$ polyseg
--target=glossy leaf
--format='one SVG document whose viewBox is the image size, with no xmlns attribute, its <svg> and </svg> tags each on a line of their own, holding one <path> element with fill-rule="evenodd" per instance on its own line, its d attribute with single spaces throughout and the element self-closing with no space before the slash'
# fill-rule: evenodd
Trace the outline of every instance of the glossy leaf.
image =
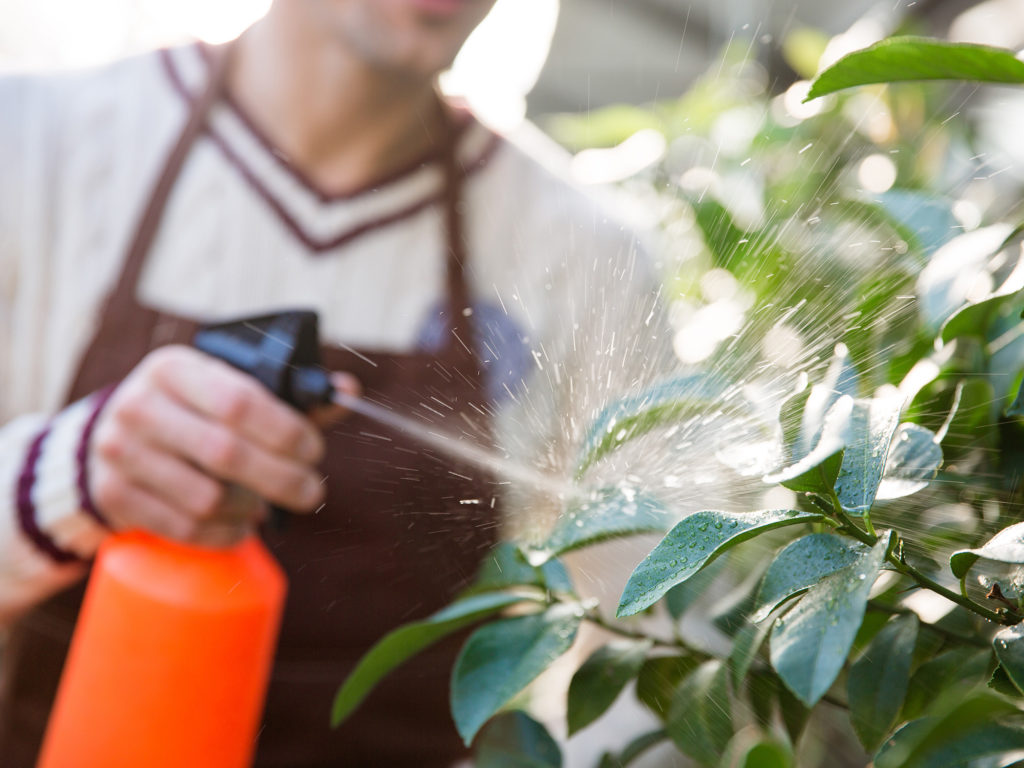
<svg viewBox="0 0 1024 768">
<path fill-rule="evenodd" d="M 544 612 L 492 622 L 476 630 L 463 646 L 452 671 L 451 686 L 452 715 L 459 733 L 467 746 L 483 724 L 572 645 L 582 618 L 582 610 L 578 604 L 556 604 Z"/>
<path fill-rule="evenodd" d="M 674 694 L 666 723 L 666 732 L 680 750 L 702 763 L 715 764 L 731 738 L 733 734 L 727 668 L 721 661 L 713 660 L 704 663 L 683 681 Z"/>
<path fill-rule="evenodd" d="M 563 564 L 555 559 L 548 560 L 538 567 L 530 564 L 522 550 L 512 542 L 500 542 L 483 560 L 474 583 L 466 592 L 471 593 L 500 590 L 519 585 L 533 586 L 558 592 L 573 593 L 571 581 Z"/>
<path fill-rule="evenodd" d="M 514 710 L 499 714 L 483 728 L 477 740 L 473 763 L 476 768 L 562 768 L 562 755 L 557 743 L 541 724 L 522 711 Z"/>
<path fill-rule="evenodd" d="M 958 687 L 961 682 L 966 683 L 984 674 L 990 657 L 989 651 L 971 647 L 959 647 L 943 652 L 922 664 L 911 676 L 900 719 L 906 720 L 920 717 L 944 690 Z"/>
<path fill-rule="evenodd" d="M 995 653 L 1008 677 L 1019 690 L 1024 694 L 1024 626 L 1019 624 L 1001 630 L 993 637 L 993 646 Z"/>
<path fill-rule="evenodd" d="M 868 595 L 887 552 L 892 533 L 886 532 L 857 562 L 825 577 L 807 592 L 796 606 L 777 622 L 771 634 L 770 653 L 772 666 L 793 693 L 809 706 L 813 706 L 830 687 L 844 664 L 864 615 Z"/>
<path fill-rule="evenodd" d="M 902 395 L 854 401 L 850 417 L 849 434 L 838 475 L 835 482 L 835 491 L 844 509 L 850 514 L 861 516 L 870 510 L 880 483 L 893 436 L 896 431 L 903 402 Z"/>
<path fill-rule="evenodd" d="M 904 423 L 899 426 L 892 441 L 881 482 L 876 495 L 877 499 L 885 500 L 899 498 L 912 494 L 924 488 L 935 476 L 943 460 L 943 454 L 935 433 L 923 427 L 910 423 Z"/>
<path fill-rule="evenodd" d="M 984 338 L 993 320 L 1002 314 L 1017 311 L 1024 299 L 1024 289 L 1011 294 L 997 294 L 975 303 L 964 306 L 951 315 L 944 323 L 939 336 L 946 344 L 959 336 L 969 335 Z"/>
<path fill-rule="evenodd" d="M 655 384 L 638 394 L 623 398 L 604 408 L 598 415 L 587 431 L 575 473 L 577 478 L 582 477 L 591 466 L 626 443 L 649 432 L 658 427 L 680 421 L 687 417 L 706 414 L 708 407 L 721 408 L 723 403 L 738 395 L 738 389 L 709 374 L 696 374 L 676 378 Z"/>
<path fill-rule="evenodd" d="M 875 757 L 874 768 L 959 768 L 978 758 L 1019 750 L 1024 744 L 1024 729 L 997 724 L 1000 718 L 1018 711 L 1015 706 L 1002 697 L 986 690 L 957 696 L 938 703 L 940 711 L 936 715 L 912 721 L 895 733 L 885 744 Z"/>
<path fill-rule="evenodd" d="M 672 587 L 687 580 L 712 559 L 730 548 L 763 532 L 784 526 L 809 522 L 821 519 L 819 515 L 790 510 L 765 510 L 744 514 L 709 510 L 695 513 L 677 524 L 633 572 L 624 589 L 617 611 L 619 617 L 632 615 L 654 604 Z"/>
<path fill-rule="evenodd" d="M 950 557 L 950 566 L 956 578 L 963 578 L 978 559 L 982 558 L 1004 563 L 1017 564 L 1024 564 L 1024 523 L 1017 523 L 1002 530 L 982 546 L 978 548 L 957 551 Z"/>
<path fill-rule="evenodd" d="M 653 643 L 649 641 L 634 642 L 621 641 L 607 644 L 596 650 L 575 673 L 569 686 L 567 712 L 568 732 L 570 736 L 588 725 L 601 716 L 613 703 L 630 680 L 637 676 Z"/>
<path fill-rule="evenodd" d="M 1019 387 L 1015 398 L 1009 407 L 1005 410 L 1005 415 L 1011 417 L 1024 417 L 1024 380 L 1023 380 Z"/>
<path fill-rule="evenodd" d="M 733 685 L 737 688 L 741 685 L 771 628 L 771 623 L 764 622 L 757 624 L 748 622 L 736 635 L 728 659 L 728 665 Z"/>
<path fill-rule="evenodd" d="M 906 696 L 919 622 L 914 614 L 894 618 L 879 632 L 857 660 L 851 665 L 848 681 L 848 697 L 853 727 L 865 748 L 871 753 L 878 749 L 896 720 Z"/>
<path fill-rule="evenodd" d="M 1013 52 L 1002 48 L 962 43 L 950 43 L 932 39 L 906 36 L 885 39 L 867 48 L 848 54 L 826 69 L 815 79 L 805 101 L 848 88 L 869 84 L 926 80 L 966 80 L 997 83 L 1024 83 L 1024 63 L 1015 58 Z"/>
<path fill-rule="evenodd" d="M 846 445 L 853 402 L 852 398 L 843 395 L 832 405 L 825 416 L 819 437 L 811 450 L 786 467 L 764 477 L 765 482 L 782 485 L 794 491 L 831 495 L 843 460 L 842 453 Z"/>
<path fill-rule="evenodd" d="M 674 587 L 667 592 L 664 599 L 666 608 L 673 619 L 680 619 L 700 597 L 707 592 L 716 579 L 721 573 L 727 562 L 727 558 L 717 558 L 704 567 L 701 571 L 682 583 Z"/>
<path fill-rule="evenodd" d="M 774 559 L 764 576 L 755 601 L 756 608 L 751 617 L 754 622 L 761 622 L 779 605 L 790 597 L 800 594 L 819 582 L 824 577 L 840 569 L 854 564 L 868 551 L 866 546 L 849 538 L 829 533 L 815 533 L 800 538 L 786 546 Z"/>
<path fill-rule="evenodd" d="M 405 625 L 387 634 L 364 655 L 339 689 L 334 699 L 331 716 L 331 723 L 335 728 L 350 715 L 382 677 L 414 655 L 444 637 L 494 614 L 511 605 L 525 601 L 537 601 L 539 596 L 510 593 L 486 593 L 468 597 L 453 603 L 424 620 Z"/>
<path fill-rule="evenodd" d="M 662 728 L 639 735 L 634 739 L 618 754 L 604 753 L 597 768 L 626 768 L 631 763 L 652 747 L 667 740 L 668 736 Z"/>
<path fill-rule="evenodd" d="M 668 713 L 674 691 L 683 679 L 697 668 L 698 663 L 693 657 L 687 656 L 673 655 L 648 658 L 643 664 L 637 677 L 636 692 L 637 699 L 646 706 L 660 719 L 664 720 Z"/>
<path fill-rule="evenodd" d="M 644 533 L 663 532 L 669 527 L 672 517 L 668 509 L 657 499 L 627 487 L 602 488 L 589 498 L 570 508 L 559 520 L 548 539 L 541 547 L 533 549 L 529 552 L 530 561 L 536 563 L 542 562 L 551 557 L 609 539 Z"/>
</svg>

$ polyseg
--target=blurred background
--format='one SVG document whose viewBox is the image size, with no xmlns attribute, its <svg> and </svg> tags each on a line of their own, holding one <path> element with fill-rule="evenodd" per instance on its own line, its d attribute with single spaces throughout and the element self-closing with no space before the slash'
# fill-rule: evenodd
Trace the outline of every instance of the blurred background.
<svg viewBox="0 0 1024 768">
<path fill-rule="evenodd" d="M 506 122 L 527 108 L 531 116 L 560 112 L 577 112 L 621 102 L 639 104 L 681 95 L 728 41 L 744 40 L 782 91 L 796 77 L 781 52 L 792 31 L 808 27 L 831 37 L 850 28 L 857 20 L 875 19 L 875 26 L 896 19 L 913 19 L 933 33 L 942 34 L 953 25 L 955 37 L 1014 47 L 1024 42 L 1024 4 L 1018 0 L 993 0 L 978 4 L 963 0 L 786 0 L 499 0 L 487 22 L 480 28 L 458 61 L 447 86 L 489 106 L 489 114 Z M 51 68 L 89 66 L 149 48 L 199 38 L 213 43 L 230 39 L 267 10 L 268 0 L 0 0 L 0 68 Z M 504 103 L 487 102 L 494 93 L 501 93 Z M 870 22 L 859 33 L 870 36 Z"/>
</svg>

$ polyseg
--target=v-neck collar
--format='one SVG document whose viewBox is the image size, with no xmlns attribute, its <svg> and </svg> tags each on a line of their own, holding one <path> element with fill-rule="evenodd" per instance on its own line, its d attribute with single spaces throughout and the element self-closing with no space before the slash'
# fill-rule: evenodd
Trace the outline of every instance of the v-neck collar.
<svg viewBox="0 0 1024 768">
<path fill-rule="evenodd" d="M 362 188 L 343 193 L 328 193 L 321 189 L 287 159 L 234 100 L 228 98 L 215 105 L 210 115 L 206 135 L 251 188 L 258 194 L 292 234 L 311 252 L 324 253 L 341 247 L 366 234 L 409 218 L 440 202 L 443 198 L 444 180 L 436 152 L 431 152 L 404 168 Z M 160 51 L 161 61 L 170 86 L 185 100 L 192 100 L 206 78 L 208 63 L 200 43 Z M 468 176 L 483 168 L 501 144 L 500 138 L 483 126 L 469 112 L 463 111 L 459 115 L 456 155 L 460 173 Z"/>
</svg>

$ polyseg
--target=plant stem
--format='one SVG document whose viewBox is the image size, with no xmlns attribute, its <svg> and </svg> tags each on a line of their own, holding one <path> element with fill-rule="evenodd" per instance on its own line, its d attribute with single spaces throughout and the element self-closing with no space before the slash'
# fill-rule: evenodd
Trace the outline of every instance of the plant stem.
<svg viewBox="0 0 1024 768">
<path fill-rule="evenodd" d="M 595 609 L 584 614 L 584 619 L 612 633 L 626 638 L 643 641 L 645 640 L 653 642 L 656 646 L 683 650 L 702 661 L 713 659 L 712 655 L 691 646 L 681 639 L 675 639 L 671 640 L 654 637 L 646 633 L 630 630 L 618 624 L 608 621 Z"/>
<path fill-rule="evenodd" d="M 1021 621 L 1020 617 L 1010 612 L 999 612 L 993 611 L 977 603 L 966 596 L 948 589 L 924 574 L 905 560 L 903 556 L 894 554 L 898 550 L 902 552 L 903 538 L 897 534 L 895 545 L 887 552 L 886 559 L 897 571 L 914 579 L 919 585 L 932 591 L 993 622 L 1006 625 L 1015 625 Z M 841 530 L 869 546 L 874 546 L 878 540 L 878 536 L 859 527 L 844 511 L 834 489 L 830 497 L 835 517 L 842 523 Z"/>
<path fill-rule="evenodd" d="M 936 625 L 921 621 L 920 626 L 948 639 L 960 643 L 982 648 L 989 648 L 990 642 L 976 637 L 962 635 L 945 629 Z M 917 615 L 914 611 L 908 608 L 887 605 L 871 599 L 868 604 L 868 609 L 895 615 Z"/>
<path fill-rule="evenodd" d="M 918 584 L 975 613 L 992 622 L 1007 625 L 1014 625 L 1020 622 L 1020 618 L 1007 612 L 999 613 L 984 607 L 970 599 L 939 584 L 910 564 L 902 557 L 897 557 L 894 552 L 890 552 L 886 558 L 898 571 L 913 578 Z"/>
</svg>

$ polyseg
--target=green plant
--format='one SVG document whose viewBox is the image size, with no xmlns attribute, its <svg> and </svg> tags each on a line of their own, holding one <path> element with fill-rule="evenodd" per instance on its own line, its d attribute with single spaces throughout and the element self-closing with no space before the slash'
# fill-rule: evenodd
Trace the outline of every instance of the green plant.
<svg viewBox="0 0 1024 768">
<path fill-rule="evenodd" d="M 565 513 L 543 542 L 523 547 L 504 542 L 490 555 L 475 584 L 446 609 L 391 633 L 369 652 L 338 692 L 332 721 L 342 721 L 382 675 L 432 641 L 475 623 L 451 674 L 454 724 L 467 744 L 475 741 L 479 766 L 560 766 L 558 746 L 541 724 L 510 704 L 535 677 L 569 649 L 584 622 L 620 637 L 595 651 L 576 673 L 567 692 L 569 735 L 596 721 L 633 680 L 636 697 L 661 724 L 601 761 L 601 768 L 626 765 L 650 747 L 668 741 L 702 765 L 794 766 L 797 742 L 813 710 L 824 708 L 846 719 L 876 766 L 1000 766 L 1019 761 L 1024 741 L 1024 530 L 1022 519 L 1024 323 L 1019 231 L 993 224 L 967 244 L 974 270 L 990 279 L 988 295 L 958 295 L 940 275 L 961 274 L 964 240 L 952 238 L 948 200 L 927 192 L 930 171 L 911 157 L 901 173 L 908 186 L 872 198 L 850 193 L 844 170 L 871 149 L 899 147 L 899 119 L 886 137 L 860 143 L 837 139 L 838 102 L 814 124 L 765 124 L 751 145 L 773 216 L 745 223 L 721 201 L 674 182 L 669 156 L 641 182 L 650 198 L 672 199 L 661 224 L 671 233 L 680 219 L 697 226 L 702 248 L 667 276 L 680 293 L 695 293 L 709 270 L 726 271 L 763 306 L 784 297 L 790 307 L 852 308 L 852 324 L 821 324 L 818 340 L 806 342 L 804 370 L 819 379 L 812 387 L 783 375 L 776 380 L 789 393 L 773 418 L 743 400 L 722 373 L 759 359 L 766 336 L 793 312 L 708 353 L 696 370 L 610 404 L 595 414 L 576 461 L 577 479 L 624 446 L 713 406 L 725 408 L 763 442 L 777 442 L 778 465 L 763 480 L 794 492 L 791 508 L 750 511 L 704 510 L 676 519 L 657 494 L 598 488 Z M 1005 51 L 899 37 L 845 57 L 817 78 L 809 97 L 863 84 L 915 79 L 968 78 L 1024 83 L 1024 67 Z M 670 528 L 626 582 L 614 618 L 577 594 L 558 556 L 609 538 L 661 530 Z M 715 648 L 649 631 L 641 615 L 664 609 L 676 623 L 718 585 L 746 548 L 762 563 L 761 577 L 712 620 L 725 641 Z M 813 247 L 839 242 L 853 230 L 867 233 L 889 257 L 851 265 L 844 262 L 834 286 L 793 285 L 805 247 L 790 231 L 814 219 L 829 231 Z M 708 95 L 705 82 L 681 105 L 662 105 L 648 113 L 643 124 L 679 136 L 680 115 Z M 797 163 L 804 139 L 826 145 L 827 168 Z M 922 87 L 905 86 L 917 107 L 900 119 L 926 125 Z M 941 119 L 934 127 L 947 146 L 971 138 Z M 711 117 L 738 107 L 726 87 L 716 94 Z M 934 595 L 939 612 L 921 610 L 920 594 Z M 917 312 L 899 309 L 908 291 L 917 295 Z M 1013 216 L 1011 209 L 987 211 L 993 216 Z M 816 259 L 838 258 L 826 248 Z M 752 538 L 771 543 L 753 550 Z"/>
</svg>

